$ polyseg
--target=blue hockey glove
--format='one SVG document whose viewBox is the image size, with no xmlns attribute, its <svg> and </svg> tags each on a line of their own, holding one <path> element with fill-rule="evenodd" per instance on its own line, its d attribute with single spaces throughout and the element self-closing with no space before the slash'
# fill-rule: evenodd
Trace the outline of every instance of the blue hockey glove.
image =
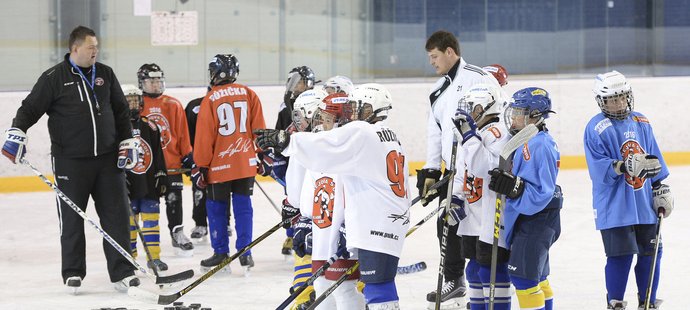
<svg viewBox="0 0 690 310">
<path fill-rule="evenodd" d="M 281 155 L 269 150 L 270 151 L 264 151 L 258 154 L 259 159 L 260 163 L 257 168 L 259 174 L 263 176 L 270 176 L 277 181 L 281 185 L 285 186 L 285 176 L 287 168 L 287 158 Z"/>
<path fill-rule="evenodd" d="M 5 141 L 2 148 L 2 154 L 8 158 L 12 162 L 16 164 L 21 162 L 26 152 L 26 144 L 28 143 L 28 139 L 25 133 L 21 129 L 15 128 L 10 128 L 5 131 Z"/>
<path fill-rule="evenodd" d="M 194 186 L 196 186 L 197 189 L 202 190 L 206 188 L 207 187 L 207 183 L 206 179 L 208 170 L 208 168 L 200 167 L 195 166 L 192 170 L 191 173 L 192 182 Z"/>
<path fill-rule="evenodd" d="M 343 253 L 341 257 L 344 259 L 349 259 L 350 257 L 350 253 L 347 249 L 346 238 L 346 228 L 344 222 L 339 229 L 339 238 L 337 246 L 337 251 L 338 253 L 342 252 Z"/>
<path fill-rule="evenodd" d="M 446 219 L 450 226 L 455 226 L 467 216 L 465 209 L 464 201 L 457 196 L 453 195 L 451 199 L 451 203 L 449 207 L 449 211 Z M 442 205 L 446 206 L 444 205 L 447 203 L 447 199 L 442 200 Z"/>
<path fill-rule="evenodd" d="M 491 178 L 488 188 L 500 194 L 503 194 L 510 198 L 515 199 L 522 195 L 524 188 L 524 183 L 520 177 L 514 175 L 508 171 L 502 170 L 498 168 L 494 168 L 493 170 L 489 171 Z"/>
<path fill-rule="evenodd" d="M 119 146 L 119 150 L 117 162 L 117 167 L 121 169 L 131 170 L 135 167 L 140 160 L 142 160 L 143 152 L 141 148 L 140 141 L 138 138 L 130 138 L 124 140 L 120 142 Z"/>
<path fill-rule="evenodd" d="M 281 152 L 289 145 L 290 136 L 287 132 L 283 130 L 269 129 L 259 129 L 252 131 L 256 136 L 255 140 L 260 149 L 267 150 L 272 147 L 277 153 Z"/>
<path fill-rule="evenodd" d="M 196 169 L 196 165 L 193 158 L 193 154 L 191 151 L 190 153 L 184 156 L 181 163 L 183 168 L 187 170 L 183 173 L 189 177 L 191 177 L 191 172 L 195 167 Z"/>
<path fill-rule="evenodd" d="M 311 255 L 312 251 L 312 246 L 311 242 L 312 236 L 312 219 L 308 217 L 302 216 L 298 221 L 293 227 L 294 228 L 293 243 L 293 249 L 296 255 L 300 257 L 304 257 L 304 255 Z"/>
<path fill-rule="evenodd" d="M 467 140 L 473 137 L 478 137 L 476 138 L 481 139 L 476 132 L 477 126 L 475 120 L 471 116 L 471 115 L 462 109 L 458 108 L 455 115 L 453 119 L 454 124 L 457 129 L 457 133 L 461 134 L 456 138 L 461 139 L 463 145 Z"/>
</svg>

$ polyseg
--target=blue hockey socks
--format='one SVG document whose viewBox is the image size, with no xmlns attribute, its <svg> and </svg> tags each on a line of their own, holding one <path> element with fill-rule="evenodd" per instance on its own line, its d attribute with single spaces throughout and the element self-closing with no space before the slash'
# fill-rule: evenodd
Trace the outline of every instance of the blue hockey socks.
<svg viewBox="0 0 690 310">
<path fill-rule="evenodd" d="M 233 193 L 232 196 L 232 202 L 233 212 L 235 216 L 235 228 L 237 232 L 237 238 L 235 246 L 238 251 L 250 244 L 252 240 L 253 218 L 253 210 L 250 196 Z M 245 255 L 250 255 L 252 251 L 248 251 Z"/>
<path fill-rule="evenodd" d="M 632 254 L 628 255 L 608 257 L 605 268 L 605 272 L 607 295 L 607 303 L 614 299 L 623 301 L 629 273 L 632 262 L 633 256 Z"/>
<path fill-rule="evenodd" d="M 214 253 L 223 254 L 229 254 L 229 244 L 227 228 L 228 226 L 227 201 L 224 201 L 207 199 L 206 203 L 207 215 L 209 223 L 209 233 L 213 250 L 214 248 Z"/>
</svg>

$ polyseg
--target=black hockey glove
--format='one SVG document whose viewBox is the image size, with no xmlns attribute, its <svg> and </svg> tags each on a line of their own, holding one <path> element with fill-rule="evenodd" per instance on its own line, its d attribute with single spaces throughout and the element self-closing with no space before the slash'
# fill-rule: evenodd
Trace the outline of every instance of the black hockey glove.
<svg viewBox="0 0 690 310">
<path fill-rule="evenodd" d="M 283 200 L 282 205 L 281 217 L 282 216 L 283 223 L 282 227 L 286 229 L 290 228 L 293 224 L 292 219 L 300 213 L 300 212 L 299 208 L 293 206 L 288 202 L 287 198 Z"/>
<path fill-rule="evenodd" d="M 294 226 L 293 245 L 293 249 L 296 255 L 300 257 L 304 257 L 304 255 L 311 255 L 312 251 L 312 222 L 311 218 L 307 217 L 300 217 L 298 221 Z"/>
<path fill-rule="evenodd" d="M 493 170 L 489 171 L 491 177 L 489 185 L 489 189 L 490 189 L 500 194 L 503 194 L 510 198 L 514 199 L 519 197 L 523 193 L 524 189 L 524 183 L 520 177 L 516 176 L 509 172 L 498 168 L 494 168 Z"/>
<path fill-rule="evenodd" d="M 272 148 L 278 153 L 282 152 L 289 144 L 290 137 L 288 133 L 283 130 L 269 129 L 258 129 L 253 131 L 256 136 L 256 143 L 261 149 L 266 150 Z"/>
<path fill-rule="evenodd" d="M 184 169 L 184 174 L 188 176 L 189 177 L 191 177 L 191 172 L 196 166 L 196 165 L 193 159 L 193 154 L 191 151 L 190 153 L 184 156 L 182 160 L 182 166 Z"/>
<path fill-rule="evenodd" d="M 168 181 L 166 172 L 164 171 L 158 171 L 154 176 L 155 186 L 158 196 L 162 196 L 166 193 Z"/>
<path fill-rule="evenodd" d="M 422 197 L 421 202 L 423 206 L 425 206 L 439 195 L 438 189 L 428 190 L 434 183 L 438 182 L 441 177 L 441 171 L 436 169 L 428 169 L 415 170 L 417 171 L 417 182 L 416 186 L 419 191 L 419 196 Z"/>
<path fill-rule="evenodd" d="M 202 190 L 206 188 L 208 184 L 206 180 L 207 176 L 208 168 L 198 167 L 196 166 L 192 169 L 191 174 L 192 182 L 195 187 L 200 190 Z"/>
</svg>

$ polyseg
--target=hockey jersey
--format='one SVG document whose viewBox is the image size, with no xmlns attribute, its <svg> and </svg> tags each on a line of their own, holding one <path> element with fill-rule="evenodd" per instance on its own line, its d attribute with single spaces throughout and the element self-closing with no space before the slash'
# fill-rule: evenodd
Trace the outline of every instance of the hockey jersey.
<svg viewBox="0 0 690 310">
<path fill-rule="evenodd" d="M 187 124 L 185 116 L 185 112 L 180 102 L 174 98 L 166 95 L 162 95 L 156 98 L 152 98 L 144 95 L 144 107 L 141 114 L 147 117 L 149 121 L 157 125 L 159 129 L 161 140 L 161 146 L 164 153 L 167 169 L 180 169 L 183 157 L 192 152 Z M 180 172 L 168 173 L 171 174 L 180 174 Z"/>
<path fill-rule="evenodd" d="M 195 138 L 194 157 L 197 166 L 208 168 L 207 182 L 211 184 L 256 176 L 257 171 L 257 151 L 254 141 L 253 130 L 266 128 L 261 103 L 255 92 L 248 87 L 240 84 L 231 83 L 212 87 L 202 101 L 198 115 Z"/>
<path fill-rule="evenodd" d="M 655 138 L 649 121 L 642 113 L 634 112 L 624 120 L 611 120 L 600 113 L 592 118 L 587 125 L 584 136 L 585 153 L 592 185 L 594 216 L 597 230 L 640 224 L 651 224 L 656 223 L 656 216 L 652 206 L 652 183 L 663 180 L 668 177 L 669 172 Z M 651 179 L 632 177 L 626 174 L 617 175 L 612 166 L 613 162 L 622 160 L 632 153 L 656 154 L 663 168 L 660 173 Z"/>
<path fill-rule="evenodd" d="M 160 136 L 157 126 L 145 117 L 140 117 L 132 122 L 132 132 L 134 137 L 140 140 L 141 149 L 144 151 L 139 161 L 133 169 L 127 171 L 126 175 L 129 195 L 130 200 L 145 198 L 155 200 L 159 199 L 158 193 L 155 187 L 155 175 L 162 173 L 166 175 L 166 165 L 162 149 L 160 143 Z"/>
<path fill-rule="evenodd" d="M 465 172 L 454 175 L 456 184 L 463 184 L 462 187 L 454 186 L 453 194 L 459 196 L 460 191 L 464 195 L 466 204 L 465 209 L 467 217 L 460 222 L 457 231 L 458 235 L 479 236 L 479 240 L 489 244 L 493 242 L 494 224 L 496 199 L 497 193 L 489 189 L 490 177 L 488 173 L 491 169 L 498 167 L 500 154 L 510 136 L 502 117 L 497 116 L 477 132 L 481 138 L 473 137 L 466 141 L 462 146 L 462 150 L 464 162 L 463 169 L 458 170 Z M 506 248 L 504 233 L 500 232 L 499 246 Z"/>
<path fill-rule="evenodd" d="M 404 152 L 394 132 L 381 123 L 371 124 L 361 121 L 355 121 L 335 129 L 317 133 L 298 132 L 292 135 L 288 146 L 282 153 L 291 158 L 289 165 L 300 165 L 310 170 L 338 176 L 338 180 L 342 182 L 345 207 L 345 223 L 347 230 L 347 249 L 359 248 L 391 255 L 399 257 L 401 252 L 410 219 L 407 175 L 408 171 L 408 162 Z"/>
<path fill-rule="evenodd" d="M 193 149 L 194 145 L 194 141 L 196 130 L 196 124 L 201 102 L 204 98 L 202 97 L 191 100 L 185 108 L 185 112 L 189 133 L 190 143 Z"/>
<path fill-rule="evenodd" d="M 560 154 L 555 140 L 545 131 L 541 131 L 521 147 L 516 150 L 513 156 L 512 174 L 521 177 L 525 185 L 522 195 L 515 199 L 506 198 L 505 209 L 503 210 L 505 231 L 505 239 L 509 247 L 516 219 L 521 215 L 533 215 L 545 209 L 553 199 L 557 187 L 556 183 L 560 162 Z"/>
</svg>

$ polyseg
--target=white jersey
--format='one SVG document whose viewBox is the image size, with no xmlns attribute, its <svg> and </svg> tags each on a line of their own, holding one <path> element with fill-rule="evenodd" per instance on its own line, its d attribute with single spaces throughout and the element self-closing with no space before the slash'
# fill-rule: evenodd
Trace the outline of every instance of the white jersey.
<svg viewBox="0 0 690 310">
<path fill-rule="evenodd" d="M 337 252 L 337 246 L 339 238 L 339 229 L 344 222 L 343 187 L 336 177 L 308 170 L 297 161 L 291 160 L 286 173 L 288 200 L 293 206 L 299 208 L 302 216 L 312 218 L 312 260 L 327 260 Z"/>
<path fill-rule="evenodd" d="M 371 124 L 360 121 L 355 121 L 335 129 L 317 133 L 298 132 L 291 135 L 290 143 L 282 153 L 290 158 L 290 165 L 295 163 L 313 171 L 318 171 L 331 175 L 336 175 L 343 188 L 348 249 L 357 248 L 383 253 L 399 257 L 401 252 L 406 232 L 409 225 L 409 191 L 407 182 L 408 162 L 394 132 L 382 123 Z"/>
<path fill-rule="evenodd" d="M 459 62 L 445 75 L 436 82 L 430 93 L 431 112 L 429 114 L 427 130 L 427 153 L 426 162 L 424 168 L 440 169 L 441 165 L 441 159 L 448 166 L 450 160 L 452 144 L 454 135 L 453 131 L 454 125 L 452 120 L 458 107 L 459 101 L 472 86 L 479 83 L 484 83 L 494 85 L 498 88 L 501 88 L 494 77 L 479 67 L 465 63 L 464 59 L 460 58 Z M 458 150 L 456 163 L 462 163 L 462 155 Z"/>
<path fill-rule="evenodd" d="M 456 184 L 460 184 L 464 186 L 454 186 L 453 194 L 458 195 L 462 192 L 466 202 L 465 210 L 468 216 L 460 222 L 457 231 L 457 235 L 478 236 L 481 241 L 491 244 L 493 240 L 496 193 L 488 188 L 490 179 L 488 171 L 494 168 L 498 167 L 500 154 L 510 137 L 509 132 L 501 116 L 496 122 L 490 123 L 477 132 L 481 139 L 473 138 L 466 141 L 462 149 L 464 161 L 464 173 L 457 174 L 455 180 Z M 499 246 L 506 248 L 504 233 L 500 233 Z"/>
</svg>

